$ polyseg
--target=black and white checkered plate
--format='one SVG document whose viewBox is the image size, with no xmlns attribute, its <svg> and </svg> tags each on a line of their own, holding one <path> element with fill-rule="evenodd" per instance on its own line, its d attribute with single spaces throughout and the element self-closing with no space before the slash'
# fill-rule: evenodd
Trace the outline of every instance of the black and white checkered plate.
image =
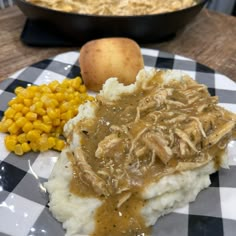
<svg viewBox="0 0 236 236">
<path fill-rule="evenodd" d="M 63 236 L 65 233 L 60 224 L 52 216 L 47 208 L 48 197 L 43 184 L 47 179 L 60 153 L 51 151 L 43 153 L 29 153 L 20 158 L 9 152 L 5 149 L 4 142 L 4 134 L 0 134 L 0 236 L 7 235 L 19 236 L 32 235 L 42 235 Z M 234 236 L 236 231 L 236 142 L 234 141 L 229 144 L 228 151 L 230 169 L 223 169 L 211 176 L 212 183 L 210 187 L 199 194 L 196 201 L 158 220 L 154 228 L 153 235 L 164 236 L 206 236 L 210 235 L 219 236 Z M 236 112 L 236 84 L 228 78 L 216 72 L 211 69 L 192 60 L 184 57 L 150 49 L 141 49 L 143 54 L 146 67 L 151 67 L 175 69 L 182 70 L 188 74 L 199 82 L 207 85 L 211 94 L 219 96 L 219 101 L 221 105 L 230 110 Z M 27 84 L 37 84 L 48 83 L 53 80 L 57 80 L 62 81 L 65 77 L 72 78 L 80 74 L 80 69 L 77 64 L 77 60 L 79 56 L 79 52 L 68 52 L 34 64 L 17 72 L 8 79 L 0 83 L 0 119 L 3 115 L 4 111 L 7 107 L 7 102 L 14 97 L 13 92 L 16 86 L 27 86 Z"/>
</svg>

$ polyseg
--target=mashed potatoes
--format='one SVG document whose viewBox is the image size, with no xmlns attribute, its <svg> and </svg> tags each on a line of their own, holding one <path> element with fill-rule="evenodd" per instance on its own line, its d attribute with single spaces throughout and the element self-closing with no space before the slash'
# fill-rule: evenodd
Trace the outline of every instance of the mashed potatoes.
<svg viewBox="0 0 236 236">
<path fill-rule="evenodd" d="M 128 86 L 121 84 L 114 78 L 108 79 L 98 97 L 99 102 L 89 102 L 79 107 L 79 115 L 68 122 L 64 128 L 69 145 L 62 153 L 48 181 L 45 185 L 50 195 L 49 207 L 53 214 L 63 225 L 68 235 L 132 235 L 136 234 L 129 228 L 138 221 L 142 226 L 137 233 L 151 233 L 146 228 L 154 224 L 158 218 L 194 200 L 199 192 L 210 185 L 209 175 L 222 166 L 227 166 L 227 160 L 224 151 L 235 127 L 235 115 L 216 106 L 214 98 L 210 98 L 206 93 L 206 100 L 201 105 L 201 101 L 197 101 L 199 113 L 207 107 L 206 101 L 218 112 L 224 117 L 225 122 L 216 130 L 210 126 L 202 126 L 197 118 L 191 118 L 191 126 L 197 126 L 190 141 L 185 134 L 191 129 L 185 126 L 184 116 L 173 117 L 170 111 L 164 122 L 155 127 L 162 127 L 163 137 L 165 133 L 165 122 L 172 122 L 170 128 L 177 124 L 184 124 L 181 132 L 176 127 L 173 142 L 162 142 L 159 148 L 160 153 L 154 155 L 159 143 L 152 147 L 153 135 L 147 135 L 141 142 L 137 141 L 141 136 L 140 127 L 132 126 L 132 133 L 137 132 L 135 136 L 135 146 L 132 141 L 128 147 L 128 152 L 134 151 L 134 157 L 142 158 L 137 163 L 129 162 L 125 169 L 116 176 L 116 171 L 128 160 L 126 159 L 112 170 L 112 158 L 119 159 L 120 149 L 123 144 L 116 146 L 115 142 L 124 136 L 127 141 L 127 132 L 119 133 L 119 139 L 113 139 L 114 133 L 99 141 L 96 152 L 92 158 L 92 162 L 99 164 L 98 160 L 108 161 L 109 170 L 99 168 L 95 174 L 90 172 L 97 168 L 88 162 L 90 158 L 77 149 L 82 147 L 85 153 L 89 145 L 84 137 L 89 136 L 89 129 L 95 116 L 98 116 L 99 104 L 104 103 L 111 104 L 129 94 L 135 94 L 138 87 L 147 90 L 157 86 L 153 82 L 153 78 L 164 87 L 171 83 L 184 85 L 186 94 L 193 94 L 188 88 L 194 89 L 199 92 L 207 90 L 204 86 L 200 86 L 186 78 L 182 73 L 170 71 L 160 73 L 153 70 L 146 71 L 142 70 L 138 75 L 136 83 Z M 174 106 L 181 106 L 180 110 L 186 109 L 180 102 L 167 99 L 173 89 L 166 94 L 162 89 L 162 96 L 154 96 L 154 100 L 163 103 L 158 103 L 159 108 L 163 106 L 165 101 L 166 108 Z M 146 104 L 141 107 L 149 111 L 152 107 L 158 105 L 146 99 Z M 100 228 L 99 222 L 112 230 L 115 225 L 120 230 L 108 231 Z M 142 113 L 136 112 L 135 121 L 143 120 Z M 110 172 L 114 186 L 108 186 L 110 178 L 105 175 Z M 108 142 L 110 148 L 108 153 L 101 148 L 107 145 L 104 140 Z M 91 142 L 98 136 L 94 133 L 87 139 Z M 151 115 L 154 124 L 160 117 Z M 109 126 L 111 131 L 118 127 L 112 127 L 103 120 L 99 120 Z M 179 158 L 171 155 L 172 151 L 179 153 Z M 113 199 L 117 200 L 115 210 L 109 208 L 115 203 Z M 215 121 L 210 112 L 209 124 Z M 123 180 L 119 179 L 125 172 L 129 173 Z M 127 213 L 123 206 L 129 207 L 133 210 Z M 192 102 L 196 105 L 196 98 L 190 96 Z M 157 175 L 150 176 L 153 167 Z M 81 189 L 85 188 L 88 194 L 83 195 Z M 221 138 L 215 137 L 214 131 L 217 131 Z M 193 159 L 186 159 L 186 152 L 188 157 L 193 155 Z M 153 127 L 149 127 L 149 131 L 153 134 Z M 72 187 L 79 183 L 77 190 Z M 200 145 L 200 137 L 205 142 Z M 201 148 L 203 156 L 199 151 L 202 145 L 206 148 Z M 140 151 L 145 152 L 145 156 L 140 155 Z M 160 176 L 156 170 L 155 167 L 159 168 Z M 135 167 L 128 172 L 134 163 Z M 162 151 L 167 155 L 162 157 Z M 128 179 L 133 174 L 134 179 Z M 167 98 L 162 100 L 165 93 Z M 115 214 L 119 215 L 118 222 Z M 187 80 L 190 84 L 185 86 Z M 79 155 L 75 156 L 78 150 Z M 147 181 L 142 182 L 147 177 Z M 101 184 L 105 182 L 105 187 Z M 221 149 L 221 155 L 218 154 Z M 210 150 L 208 153 L 205 149 Z M 160 75 L 162 77 L 154 77 Z M 143 163 L 147 163 L 146 167 Z"/>
<path fill-rule="evenodd" d="M 50 195 L 50 210 L 58 221 L 62 222 L 63 227 L 66 231 L 66 236 L 79 236 L 91 234 L 95 228 L 95 211 L 101 206 L 102 201 L 96 198 L 85 198 L 79 197 L 70 193 L 70 183 L 73 171 L 70 162 L 65 154 L 66 150 L 64 150 L 61 154 L 60 158 L 56 164 L 49 180 L 46 184 L 47 189 Z M 159 183 L 155 183 L 146 188 L 143 194 L 143 198 L 147 200 L 146 205 L 141 209 L 141 213 L 145 220 L 146 226 L 154 225 L 157 219 L 161 216 L 171 212 L 177 208 L 182 207 L 188 203 L 195 200 L 196 197 L 199 192 L 210 185 L 210 180 L 209 175 L 215 171 L 214 163 L 213 161 L 204 166 L 191 171 L 183 171 L 182 173 L 164 177 Z M 226 161 L 226 157 L 224 157 L 223 161 Z"/>
<path fill-rule="evenodd" d="M 64 150 L 55 166 L 50 178 L 46 186 L 50 196 L 50 210 L 58 221 L 62 222 L 63 227 L 66 231 L 66 236 L 79 236 L 91 234 L 95 228 L 95 211 L 101 206 L 102 201 L 96 198 L 85 198 L 79 197 L 70 193 L 70 183 L 73 171 L 70 162 L 65 154 L 66 150 Z M 157 183 L 150 185 L 143 193 L 143 198 L 147 200 L 146 205 L 141 209 L 141 213 L 145 220 L 146 226 L 154 225 L 157 219 L 161 216 L 171 212 L 177 208 L 182 207 L 188 203 L 195 200 L 196 197 L 199 192 L 210 185 L 210 180 L 209 175 L 216 171 L 212 160 L 210 163 L 190 171 L 184 171 L 179 174 L 174 174 L 170 176 L 166 176 Z M 224 157 L 223 161 L 226 161 L 226 157 Z"/>
</svg>

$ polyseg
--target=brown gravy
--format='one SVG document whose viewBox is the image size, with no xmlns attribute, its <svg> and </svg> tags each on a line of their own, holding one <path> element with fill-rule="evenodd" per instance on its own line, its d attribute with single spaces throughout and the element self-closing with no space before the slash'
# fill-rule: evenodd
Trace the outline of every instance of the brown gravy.
<svg viewBox="0 0 236 236">
<path fill-rule="evenodd" d="M 96 223 L 95 230 L 92 236 L 119 236 L 150 235 L 151 229 L 145 227 L 145 223 L 140 213 L 140 209 L 144 206 L 145 202 L 141 195 L 142 191 L 149 183 L 156 182 L 165 175 L 176 173 L 175 167 L 180 163 L 189 163 L 203 164 L 215 157 L 216 169 L 220 166 L 218 153 L 223 153 L 232 135 L 233 119 L 231 113 L 217 106 L 217 98 L 209 95 L 206 88 L 187 78 L 180 82 L 172 81 L 167 84 L 162 84 L 161 72 L 157 72 L 156 76 L 150 82 L 146 88 L 139 88 L 133 94 L 123 94 L 119 100 L 111 103 L 98 96 L 96 102 L 100 105 L 96 112 L 96 118 L 88 120 L 83 120 L 78 123 L 74 131 L 81 137 L 80 155 L 82 159 L 75 152 L 69 155 L 73 165 L 74 177 L 71 182 L 70 192 L 83 197 L 98 197 L 104 202 L 96 212 Z"/>
</svg>

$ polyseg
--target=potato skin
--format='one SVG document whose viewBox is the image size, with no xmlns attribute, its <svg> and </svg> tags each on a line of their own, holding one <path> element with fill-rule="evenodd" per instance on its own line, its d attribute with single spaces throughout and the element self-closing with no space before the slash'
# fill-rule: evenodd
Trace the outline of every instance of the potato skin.
<svg viewBox="0 0 236 236">
<path fill-rule="evenodd" d="M 108 78 L 113 77 L 117 77 L 120 82 L 126 85 L 133 83 L 136 79 L 136 75 L 140 69 L 144 68 L 144 63 L 140 48 L 138 44 L 134 41 L 128 38 L 103 38 L 99 39 L 90 41 L 83 45 L 80 51 L 79 64 L 80 64 L 81 72 L 82 77 L 85 84 L 88 89 L 94 91 L 99 91 L 102 87 L 104 83 Z"/>
</svg>

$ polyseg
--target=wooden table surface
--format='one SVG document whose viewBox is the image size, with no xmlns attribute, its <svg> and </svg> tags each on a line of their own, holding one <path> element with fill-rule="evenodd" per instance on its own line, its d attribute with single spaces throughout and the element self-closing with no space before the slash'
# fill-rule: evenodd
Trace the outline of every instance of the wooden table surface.
<svg viewBox="0 0 236 236">
<path fill-rule="evenodd" d="M 177 34 L 177 36 L 168 42 L 153 44 L 140 45 L 148 48 L 154 48 L 188 57 L 193 59 L 229 77 L 236 82 L 236 17 L 229 16 L 204 9 L 190 24 Z M 41 60 L 69 50 L 79 50 L 79 47 L 75 48 L 68 47 L 46 48 L 29 47 L 23 44 L 20 40 L 20 35 L 26 19 L 24 16 L 16 6 L 0 11 L 0 81 L 5 79 L 14 72 L 24 67 Z"/>
</svg>

